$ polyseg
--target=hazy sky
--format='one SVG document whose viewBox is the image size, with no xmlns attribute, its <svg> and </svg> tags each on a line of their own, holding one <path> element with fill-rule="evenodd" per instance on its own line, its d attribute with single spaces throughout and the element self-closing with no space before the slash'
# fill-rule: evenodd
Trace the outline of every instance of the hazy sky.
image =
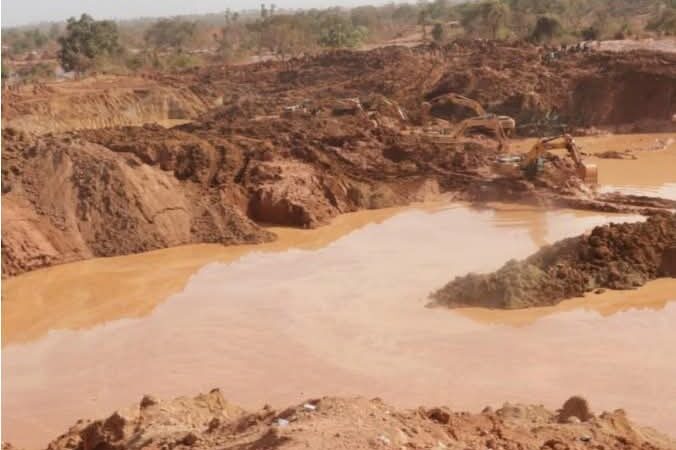
<svg viewBox="0 0 676 450">
<path fill-rule="evenodd" d="M 232 0 L 1 0 L 2 26 L 14 26 L 49 21 L 60 21 L 72 16 L 78 16 L 85 11 L 97 19 L 124 19 L 145 16 L 164 16 L 188 14 L 198 14 L 224 11 L 227 7 L 234 10 L 245 9 L 256 9 L 260 7 L 261 1 Z M 263 3 L 275 3 L 278 8 L 322 8 L 332 6 L 351 6 L 367 4 L 385 4 L 385 0 L 264 0 Z"/>
</svg>

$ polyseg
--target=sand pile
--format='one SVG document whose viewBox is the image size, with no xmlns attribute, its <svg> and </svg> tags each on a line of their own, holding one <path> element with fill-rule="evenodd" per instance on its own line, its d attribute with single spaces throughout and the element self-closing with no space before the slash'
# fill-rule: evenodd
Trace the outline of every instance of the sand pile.
<svg viewBox="0 0 676 450">
<path fill-rule="evenodd" d="M 492 274 L 471 274 L 457 278 L 431 295 L 433 305 L 441 305 L 451 307 L 473 306 L 510 309 L 550 305 L 598 289 L 629 289 L 638 287 L 655 278 L 669 275 L 671 248 L 676 242 L 676 214 L 662 214 L 651 217 L 643 223 L 615 224 L 597 227 L 589 234 L 560 241 L 541 250 L 523 261 L 511 261 Z"/>
</svg>

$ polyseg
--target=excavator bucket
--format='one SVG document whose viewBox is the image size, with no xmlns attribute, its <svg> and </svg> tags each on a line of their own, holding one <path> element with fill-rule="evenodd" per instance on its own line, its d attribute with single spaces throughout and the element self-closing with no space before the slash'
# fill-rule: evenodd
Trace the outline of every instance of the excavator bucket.
<svg viewBox="0 0 676 450">
<path fill-rule="evenodd" d="M 585 183 L 590 185 L 594 185 L 598 184 L 598 170 L 596 164 L 582 163 L 579 169 L 579 176 Z"/>
</svg>

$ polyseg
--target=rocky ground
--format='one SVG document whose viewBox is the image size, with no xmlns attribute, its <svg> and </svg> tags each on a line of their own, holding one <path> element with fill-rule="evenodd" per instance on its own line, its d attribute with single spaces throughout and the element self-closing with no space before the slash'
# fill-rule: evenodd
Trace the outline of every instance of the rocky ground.
<svg viewBox="0 0 676 450">
<path fill-rule="evenodd" d="M 589 125 L 656 130 L 670 129 L 676 82 L 675 56 L 665 53 L 562 53 L 552 56 L 532 45 L 466 41 L 444 47 L 388 47 L 365 52 L 337 51 L 290 61 L 195 69 L 178 74 L 119 80 L 109 78 L 79 81 L 65 87 L 43 86 L 3 92 L 8 107 L 3 109 L 2 193 L 3 197 L 3 277 L 51 265 L 98 256 L 120 255 L 191 243 L 214 242 L 228 244 L 261 242 L 275 238 L 261 224 L 307 227 L 320 226 L 339 214 L 360 209 L 400 205 L 448 192 L 470 201 L 507 200 L 599 210 L 649 213 L 676 205 L 656 198 L 599 197 L 573 178 L 574 168 L 567 158 L 550 157 L 543 178 L 532 181 L 496 178 L 490 168 L 498 153 L 495 141 L 480 134 L 453 142 L 426 130 L 425 126 L 450 127 L 468 112 L 451 108 L 435 108 L 428 117 L 422 104 L 431 97 L 453 91 L 479 99 L 490 111 L 514 115 L 523 135 L 569 122 L 581 128 Z M 168 130 L 158 125 L 118 126 L 178 117 L 194 121 Z M 132 104 L 142 105 L 117 122 L 114 111 L 129 112 Z M 83 108 L 63 108 L 57 105 L 78 103 Z"/>
<path fill-rule="evenodd" d="M 191 398 L 184 397 L 162 402 L 147 395 L 137 405 L 100 420 L 81 420 L 47 446 L 48 450 L 217 449 L 362 449 L 385 448 L 410 449 L 540 449 L 544 450 L 585 449 L 675 449 L 676 442 L 658 432 L 632 423 L 623 410 L 593 414 L 586 400 L 580 397 L 570 397 L 556 413 L 536 405 L 506 404 L 497 410 L 487 407 L 480 413 L 455 412 L 445 407 L 399 410 L 378 399 L 323 397 L 279 410 L 266 406 L 255 412 L 246 411 L 225 401 L 219 389 Z M 3 449 L 12 449 L 11 444 L 3 444 Z"/>
<path fill-rule="evenodd" d="M 451 307 L 472 306 L 510 309 L 549 305 L 599 289 L 632 289 L 660 276 L 676 276 L 676 213 L 651 216 L 646 222 L 629 224 L 613 224 L 596 227 L 589 234 L 563 240 L 542 249 L 523 261 L 510 261 L 497 271 L 489 274 L 471 274 L 457 278 L 431 295 L 433 306 L 440 305 Z"/>
</svg>

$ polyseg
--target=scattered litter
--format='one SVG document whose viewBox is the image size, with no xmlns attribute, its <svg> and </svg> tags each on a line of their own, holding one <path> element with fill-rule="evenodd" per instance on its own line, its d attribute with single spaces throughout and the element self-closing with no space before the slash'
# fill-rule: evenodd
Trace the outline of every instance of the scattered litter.
<svg viewBox="0 0 676 450">
<path fill-rule="evenodd" d="M 279 418 L 276 420 L 276 424 L 279 428 L 283 428 L 288 426 L 289 425 L 289 421 L 285 419 Z"/>
<path fill-rule="evenodd" d="M 303 406 L 304 409 L 308 411 L 314 411 L 316 410 L 316 406 L 313 405 L 308 403 L 305 403 Z"/>
<path fill-rule="evenodd" d="M 377 439 L 379 441 L 385 444 L 386 445 L 390 445 L 391 442 L 390 439 L 383 435 L 379 435 Z"/>
</svg>

